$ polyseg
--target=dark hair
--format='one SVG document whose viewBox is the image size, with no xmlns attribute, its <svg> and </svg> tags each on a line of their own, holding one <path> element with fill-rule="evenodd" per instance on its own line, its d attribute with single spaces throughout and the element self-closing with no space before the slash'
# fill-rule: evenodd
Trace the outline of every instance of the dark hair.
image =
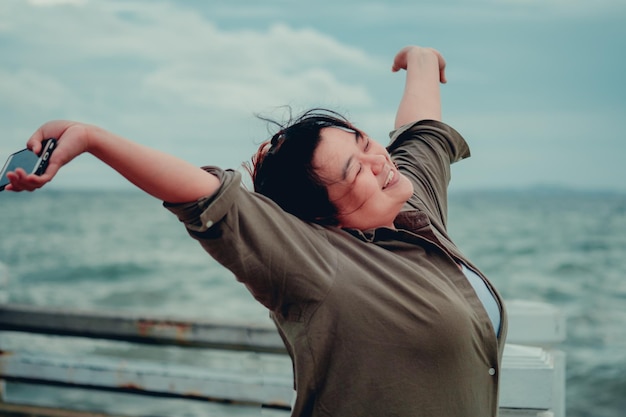
<svg viewBox="0 0 626 417">
<path fill-rule="evenodd" d="M 293 214 L 303 220 L 325 225 L 338 225 L 337 208 L 330 202 L 325 182 L 315 173 L 312 164 L 313 154 L 320 141 L 320 131 L 327 127 L 335 127 L 357 131 L 348 120 L 338 113 L 326 109 L 316 108 L 307 111 L 283 125 L 273 120 L 258 116 L 261 119 L 278 126 L 280 130 L 269 140 L 263 142 L 247 167 L 252 177 L 255 191 L 272 199 L 284 210 Z"/>
</svg>

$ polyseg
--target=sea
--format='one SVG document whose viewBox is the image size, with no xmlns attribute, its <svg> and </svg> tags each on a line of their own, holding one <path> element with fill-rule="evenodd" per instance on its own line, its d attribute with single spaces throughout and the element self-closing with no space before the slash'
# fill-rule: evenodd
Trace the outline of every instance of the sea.
<svg viewBox="0 0 626 417">
<path fill-rule="evenodd" d="M 0 294 L 3 302 L 79 309 L 151 314 L 239 323 L 267 323 L 268 314 L 230 274 L 205 253 L 173 215 L 162 207 L 161 202 L 139 192 L 127 190 L 74 191 L 46 189 L 33 193 L 0 192 Z M 540 187 L 524 189 L 455 191 L 450 193 L 448 231 L 459 246 L 488 276 L 505 298 L 546 302 L 558 308 L 567 318 L 567 339 L 557 347 L 566 353 L 566 414 L 570 417 L 616 417 L 626 415 L 626 193 L 572 190 L 555 187 Z M 152 416 L 186 416 L 255 415 L 244 407 L 171 399 L 131 400 L 132 395 L 107 393 L 97 396 L 90 391 L 6 383 L 6 401 L 35 403 L 39 405 L 97 409 L 122 414 L 139 413 Z M 72 340 L 7 332 L 0 334 L 0 349 L 71 353 L 120 354 L 126 358 L 149 358 L 157 354 L 145 348 L 113 347 L 113 342 Z"/>
</svg>

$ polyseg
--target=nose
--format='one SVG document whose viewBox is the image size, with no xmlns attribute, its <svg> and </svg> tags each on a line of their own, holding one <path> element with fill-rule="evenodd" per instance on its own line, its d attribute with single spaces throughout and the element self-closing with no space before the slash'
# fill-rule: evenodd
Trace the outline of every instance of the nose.
<svg viewBox="0 0 626 417">
<path fill-rule="evenodd" d="M 362 161 L 369 165 L 374 175 L 377 175 L 382 172 L 387 162 L 386 156 L 382 155 L 371 154 L 364 156 L 365 161 Z"/>
</svg>

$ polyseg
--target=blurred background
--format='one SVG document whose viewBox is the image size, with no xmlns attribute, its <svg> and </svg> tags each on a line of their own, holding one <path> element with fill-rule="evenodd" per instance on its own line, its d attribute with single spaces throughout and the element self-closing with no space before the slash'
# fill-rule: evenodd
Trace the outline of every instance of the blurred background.
<svg viewBox="0 0 626 417">
<path fill-rule="evenodd" d="M 563 0 L 328 1 L 305 2 L 275 1 L 195 1 L 7 0 L 0 3 L 0 157 L 20 148 L 33 131 L 46 120 L 62 118 L 98 124 L 122 135 L 178 155 L 195 163 L 237 167 L 268 134 L 265 125 L 253 116 L 257 113 L 282 118 L 281 106 L 291 105 L 296 113 L 312 106 L 326 106 L 344 113 L 356 124 L 383 143 L 387 140 L 405 76 L 389 71 L 395 53 L 407 44 L 436 47 L 447 60 L 448 83 L 443 89 L 444 120 L 459 130 L 471 143 L 474 157 L 458 169 L 453 188 L 514 187 L 543 184 L 581 188 L 626 190 L 624 159 L 626 147 L 621 134 L 626 128 L 626 53 L 626 3 L 621 0 Z M 54 187 L 115 187 L 125 185 L 113 173 L 83 157 L 60 174 Z"/>
<path fill-rule="evenodd" d="M 198 164 L 238 168 L 271 133 L 255 114 L 281 119 L 288 115 L 285 105 L 297 113 L 315 105 L 335 109 L 384 144 L 403 88 L 404 74 L 389 71 L 395 53 L 408 43 L 434 47 L 446 57 L 448 84 L 442 87 L 444 119 L 469 141 L 473 157 L 453 166 L 448 230 L 461 248 L 488 275 L 505 297 L 546 301 L 560 308 L 567 316 L 568 338 L 561 348 L 567 353 L 567 414 L 572 417 L 618 417 L 626 407 L 626 178 L 624 133 L 626 126 L 626 3 L 621 0 L 385 1 L 201 1 L 7 0 L 0 2 L 0 160 L 19 149 L 38 126 L 50 119 L 71 119 L 95 124 Z M 86 154 L 62 170 L 47 188 L 34 194 L 0 193 L 0 211 L 4 223 L 0 236 L 0 279 L 5 285 L 4 299 L 14 303 L 94 309 L 135 311 L 250 322 L 267 319 L 267 314 L 232 276 L 204 253 L 160 203 L 131 189 L 120 177 Z M 87 392 L 62 397 L 56 392 L 40 391 L 40 403 L 88 404 L 93 400 Z M 44 345 L 65 352 L 68 344 L 26 341 L 15 335 L 2 339 L 3 349 Z M 155 410 L 167 415 L 207 415 L 206 404 L 182 414 L 159 405 Z M 14 384 L 8 391 L 14 399 L 34 397 L 31 388 Z"/>
</svg>

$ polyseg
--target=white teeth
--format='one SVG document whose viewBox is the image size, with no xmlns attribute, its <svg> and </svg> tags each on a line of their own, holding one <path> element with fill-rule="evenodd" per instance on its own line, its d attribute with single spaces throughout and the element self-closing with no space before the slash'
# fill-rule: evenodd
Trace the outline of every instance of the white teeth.
<svg viewBox="0 0 626 417">
<path fill-rule="evenodd" d="M 388 174 L 387 178 L 384 184 L 383 189 L 385 189 L 389 184 L 390 183 L 394 176 L 394 172 L 392 171 L 391 170 Z"/>
</svg>

